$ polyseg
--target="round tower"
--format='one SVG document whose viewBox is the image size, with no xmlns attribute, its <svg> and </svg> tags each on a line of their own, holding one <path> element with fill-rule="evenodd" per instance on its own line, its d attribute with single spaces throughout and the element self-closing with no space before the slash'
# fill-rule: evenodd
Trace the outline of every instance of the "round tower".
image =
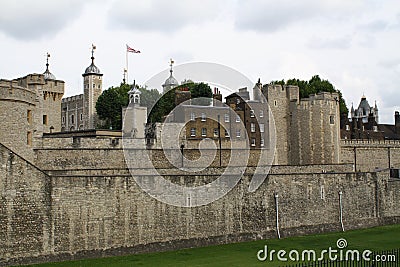
<svg viewBox="0 0 400 267">
<path fill-rule="evenodd" d="M 92 45 L 92 49 L 91 64 L 87 67 L 85 71 L 82 75 L 84 79 L 83 83 L 84 89 L 84 110 L 83 114 L 84 118 L 83 117 L 84 123 L 84 129 L 95 129 L 97 122 L 97 115 L 95 107 L 98 98 L 102 92 L 102 78 L 103 74 L 101 74 L 100 70 L 94 63 L 94 50 L 96 49 L 96 45 Z"/>
</svg>

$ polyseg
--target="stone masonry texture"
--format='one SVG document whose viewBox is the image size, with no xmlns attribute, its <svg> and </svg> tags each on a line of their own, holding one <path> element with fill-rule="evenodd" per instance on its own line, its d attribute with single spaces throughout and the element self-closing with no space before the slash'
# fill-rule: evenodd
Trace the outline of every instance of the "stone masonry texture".
<svg viewBox="0 0 400 267">
<path fill-rule="evenodd" d="M 121 148 L 100 148 L 94 149 L 82 148 L 44 148 L 35 150 L 36 164 L 47 171 L 41 171 L 4 146 L 0 146 L 0 255 L 0 265 L 40 262 L 166 250 L 276 237 L 274 192 L 279 194 L 281 236 L 287 236 L 340 230 L 339 215 L 339 191 L 343 192 L 344 229 L 353 229 L 400 222 L 400 181 L 389 178 L 388 171 L 354 173 L 352 164 L 288 166 L 274 166 L 260 188 L 252 193 L 247 190 L 254 168 L 248 168 L 240 181 L 226 196 L 205 206 L 187 208 L 170 206 L 154 199 L 141 190 L 129 173 L 124 162 Z M 153 150 L 154 159 L 162 158 L 156 162 L 166 179 L 189 185 L 202 184 L 220 174 L 222 169 L 216 166 L 194 175 L 184 175 L 177 170 L 161 164 L 164 160 L 158 150 Z M 108 139 L 104 139 L 103 145 L 111 145 Z M 152 177 L 138 177 L 151 182 Z M 91 143 L 82 140 L 81 145 Z"/>
</svg>

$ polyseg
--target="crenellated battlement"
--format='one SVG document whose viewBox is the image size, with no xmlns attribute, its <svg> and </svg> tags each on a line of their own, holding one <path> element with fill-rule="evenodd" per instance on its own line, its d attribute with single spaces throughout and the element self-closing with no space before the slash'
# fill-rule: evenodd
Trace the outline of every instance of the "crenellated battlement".
<svg viewBox="0 0 400 267">
<path fill-rule="evenodd" d="M 78 94 L 80 95 L 76 95 L 69 97 L 67 97 L 62 99 L 62 103 L 74 102 L 75 101 L 79 100 L 83 100 L 84 95 L 82 94 Z"/>
<path fill-rule="evenodd" d="M 36 100 L 36 95 L 35 91 L 19 85 L 18 81 L 14 80 L 9 80 L 1 79 L 0 82 L 0 100 L 14 101 L 23 102 L 34 105 Z"/>
</svg>

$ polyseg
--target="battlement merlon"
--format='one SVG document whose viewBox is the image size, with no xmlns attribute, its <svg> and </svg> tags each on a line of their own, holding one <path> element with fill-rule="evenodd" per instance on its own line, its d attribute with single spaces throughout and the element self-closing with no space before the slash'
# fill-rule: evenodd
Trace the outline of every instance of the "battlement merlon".
<svg viewBox="0 0 400 267">
<path fill-rule="evenodd" d="M 320 92 L 316 94 L 311 94 L 308 98 L 300 99 L 303 100 L 310 100 L 308 101 L 322 100 L 339 101 L 339 94 L 335 92 Z"/>
<path fill-rule="evenodd" d="M 61 80 L 54 80 L 50 79 L 46 80 L 43 74 L 42 74 L 32 73 L 34 74 L 29 74 L 23 77 L 15 79 L 12 79 L 20 86 L 25 87 L 31 89 L 36 86 L 41 90 L 49 92 L 64 94 L 64 86 L 65 82 Z"/>
<path fill-rule="evenodd" d="M 25 87 L 20 86 L 17 84 L 19 83 L 14 80 L 7 80 L 1 79 L 0 82 L 0 99 L 12 101 L 14 101 L 25 102 L 35 106 L 36 100 L 36 93 L 32 90 L 29 89 Z"/>
<path fill-rule="evenodd" d="M 68 97 L 62 99 L 62 103 L 72 102 L 74 101 L 83 99 L 83 94 L 81 94 L 77 95 Z"/>
</svg>

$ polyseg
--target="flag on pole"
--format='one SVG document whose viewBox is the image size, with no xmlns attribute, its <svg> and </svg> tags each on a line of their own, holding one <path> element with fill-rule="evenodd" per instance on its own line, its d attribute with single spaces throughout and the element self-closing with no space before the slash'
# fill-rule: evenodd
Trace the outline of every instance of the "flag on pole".
<svg viewBox="0 0 400 267">
<path fill-rule="evenodd" d="M 127 49 L 127 52 L 138 53 L 142 53 L 138 50 L 136 50 L 132 48 L 128 45 L 126 45 Z"/>
</svg>

